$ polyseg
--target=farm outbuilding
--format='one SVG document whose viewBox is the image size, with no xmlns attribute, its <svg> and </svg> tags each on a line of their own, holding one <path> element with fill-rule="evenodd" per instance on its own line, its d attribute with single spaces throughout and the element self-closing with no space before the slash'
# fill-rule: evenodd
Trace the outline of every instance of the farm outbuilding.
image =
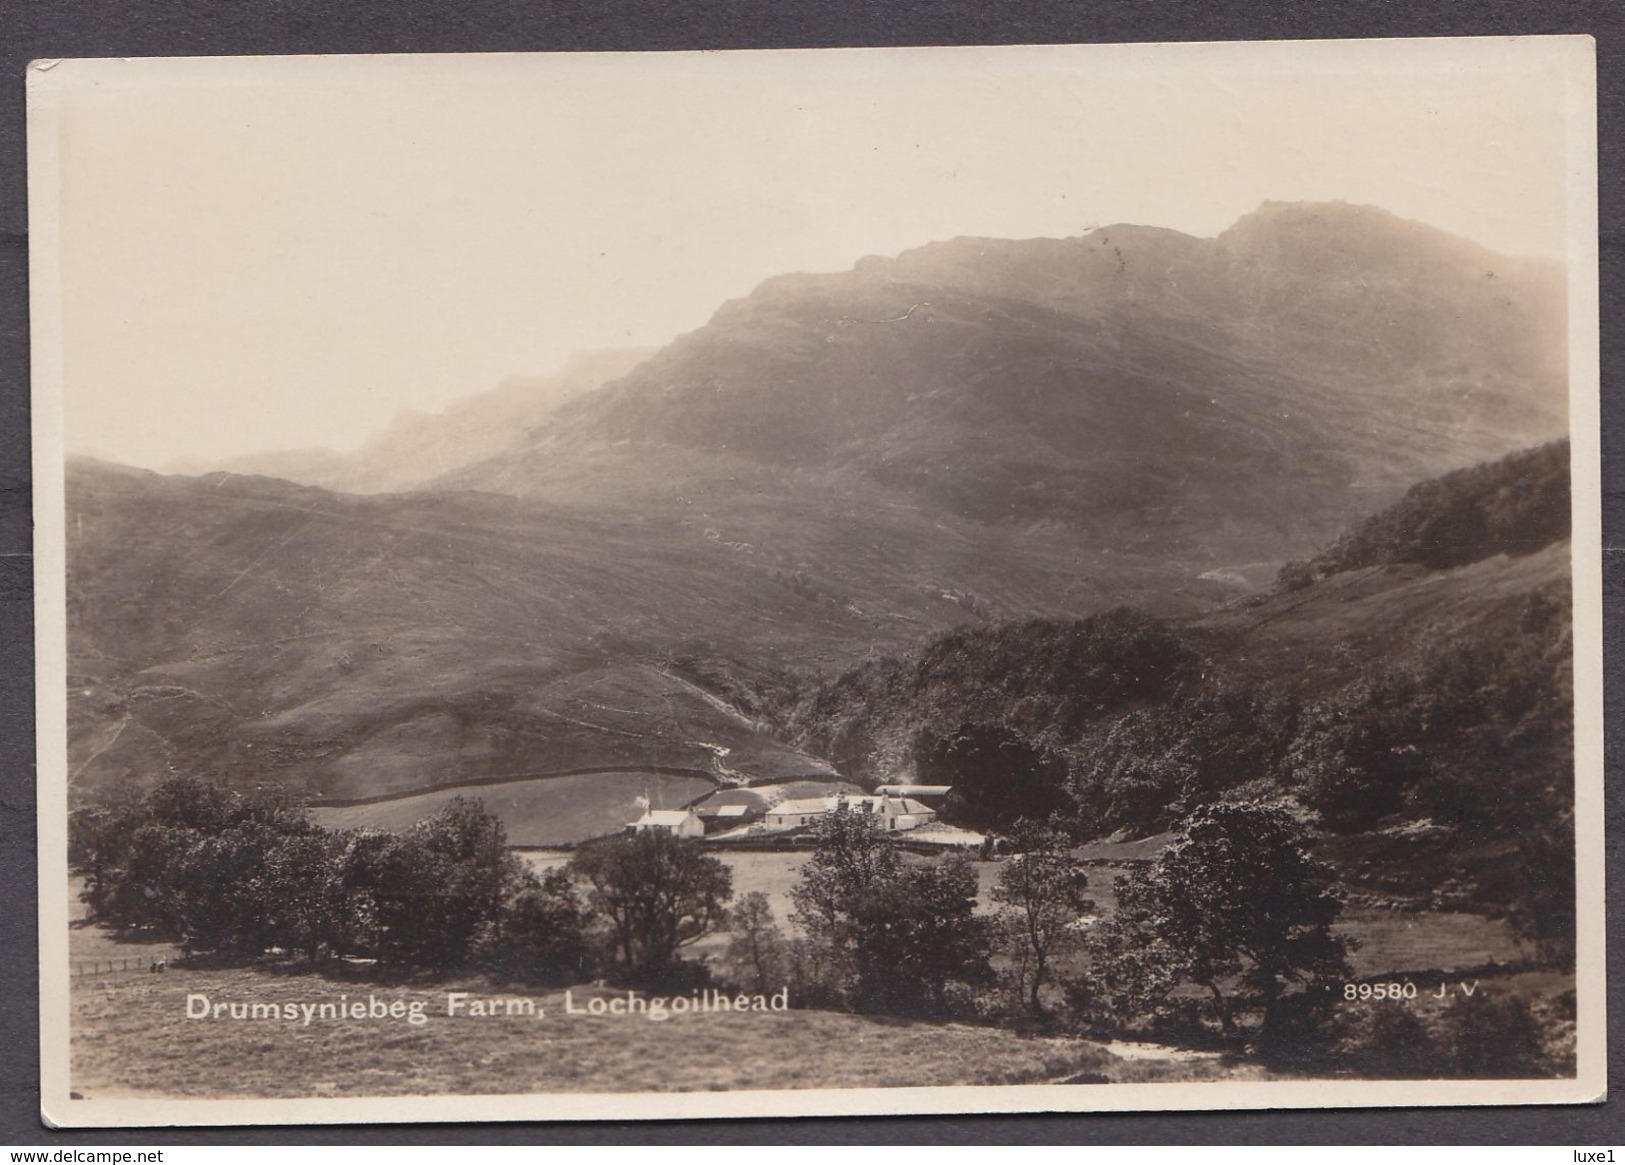
<svg viewBox="0 0 1625 1165">
<path fill-rule="evenodd" d="M 745 804 L 726 804 L 713 807 L 699 807 L 696 811 L 706 832 L 712 833 L 735 829 L 748 824 L 760 816 L 760 812 Z"/>
<path fill-rule="evenodd" d="M 694 838 L 703 836 L 705 829 L 703 821 L 692 809 L 679 810 L 649 810 L 640 818 L 628 826 L 629 830 L 636 833 L 647 832 L 660 832 L 669 833 L 680 838 Z"/>
</svg>

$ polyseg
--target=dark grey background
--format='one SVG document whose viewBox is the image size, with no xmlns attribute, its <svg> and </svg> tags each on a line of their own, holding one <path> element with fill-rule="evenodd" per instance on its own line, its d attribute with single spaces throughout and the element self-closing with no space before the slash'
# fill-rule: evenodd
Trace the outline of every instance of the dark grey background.
<svg viewBox="0 0 1625 1165">
<path fill-rule="evenodd" d="M 94 1145 L 640 1143 L 1318 1144 L 1361 1143 L 1602 1145 L 1625 1140 L 1618 1104 L 1569 1108 L 1342 1111 L 1271 1113 L 716 1121 L 614 1124 L 537 1124 L 52 1132 L 39 1124 L 31 559 L 23 67 L 35 57 L 740 48 L 1590 33 L 1599 41 L 1603 402 L 1604 587 L 1609 722 L 1617 724 L 1623 691 L 1617 663 L 1625 642 L 1619 602 L 1625 579 L 1625 473 L 1617 453 L 1625 440 L 1620 395 L 1621 211 L 1625 196 L 1618 129 L 1625 112 L 1625 7 L 1617 0 L 1299 0 L 935 0 L 889 5 L 869 0 L 568 0 L 230 0 L 0 0 L 0 751 L 0 1144 Z M 1623 1078 L 1625 971 L 1617 945 L 1610 952 L 1610 1077 Z M 1609 882 L 1618 885 L 1623 799 L 1614 787 L 1607 805 Z M 1610 786 L 1619 775 L 1620 749 L 1612 739 L 1607 751 Z M 1618 900 L 1609 909 L 1610 931 L 1619 934 Z"/>
</svg>

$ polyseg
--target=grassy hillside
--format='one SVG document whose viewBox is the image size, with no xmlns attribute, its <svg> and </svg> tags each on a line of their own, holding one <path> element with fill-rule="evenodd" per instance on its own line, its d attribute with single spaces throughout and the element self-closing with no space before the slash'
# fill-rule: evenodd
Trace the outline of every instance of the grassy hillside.
<svg viewBox="0 0 1625 1165">
<path fill-rule="evenodd" d="M 787 690 L 792 672 L 840 671 L 868 653 L 971 621 L 1086 608 L 1117 589 L 1183 610 L 1211 603 L 1226 588 L 1197 580 L 1167 588 L 1163 562 L 1089 553 L 1080 540 L 1037 529 L 990 531 L 871 497 L 806 496 L 762 508 L 749 530 L 716 526 L 704 497 L 658 510 L 546 503 L 477 493 L 357 498 L 255 477 L 171 478 L 92 463 L 75 463 L 68 479 L 71 774 L 79 792 L 185 772 L 243 782 L 286 780 L 343 798 L 408 791 L 469 779 L 542 774 L 588 767 L 674 766 L 707 770 L 728 782 L 828 773 L 825 762 L 777 742 L 764 729 L 765 706 Z"/>
<path fill-rule="evenodd" d="M 1569 534 L 1571 515 L 1569 442 L 1564 440 L 1420 483 L 1410 489 L 1396 505 L 1366 520 L 1305 566 L 1303 574 L 1322 577 L 1360 568 L 1412 563 L 1435 568 L 1466 564 L 1497 555 L 1516 557 L 1536 552 Z M 1288 571 L 1284 583 L 1294 585 L 1302 576 Z"/>
</svg>

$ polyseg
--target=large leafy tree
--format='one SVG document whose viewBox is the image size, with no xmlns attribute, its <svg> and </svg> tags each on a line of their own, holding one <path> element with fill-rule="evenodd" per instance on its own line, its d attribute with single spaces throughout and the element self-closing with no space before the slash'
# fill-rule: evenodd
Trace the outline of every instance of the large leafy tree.
<svg viewBox="0 0 1625 1165">
<path fill-rule="evenodd" d="M 1259 1012 L 1264 1036 L 1280 1018 L 1282 1001 L 1292 990 L 1312 991 L 1348 974 L 1346 942 L 1332 931 L 1342 905 L 1329 869 L 1308 856 L 1305 829 L 1285 804 L 1241 801 L 1210 805 L 1187 818 L 1181 835 L 1154 864 L 1118 882 L 1118 911 L 1092 942 L 1096 992 L 1120 1010 L 1119 1019 L 1142 1018 L 1182 982 L 1203 988 L 1227 1037 L 1239 1038 L 1243 1013 Z M 1143 1008 L 1139 1016 L 1121 1010 Z"/>
<path fill-rule="evenodd" d="M 313 827 L 278 838 L 263 854 L 255 888 L 265 917 L 270 921 L 275 942 L 286 949 L 303 951 L 312 962 L 341 951 L 351 930 L 351 899 L 343 872 L 351 835 Z"/>
<path fill-rule="evenodd" d="M 539 878 L 527 873 L 518 889 L 504 903 L 499 936 L 485 949 L 486 965 L 498 973 L 514 979 L 540 983 L 565 983 L 579 980 L 585 973 L 587 958 L 585 938 L 588 916 L 572 881 L 564 871 L 554 870 Z"/>
<path fill-rule="evenodd" d="M 951 984 L 985 982 L 992 976 L 987 961 L 990 941 L 988 922 L 974 914 L 978 880 L 965 860 L 910 864 L 870 817 L 841 808 L 821 818 L 816 828 L 817 844 L 791 897 L 796 904 L 795 920 L 817 949 L 820 962 L 833 968 L 845 987 L 846 1000 L 858 1010 L 899 1014 L 946 1011 Z"/>
<path fill-rule="evenodd" d="M 368 911 L 380 959 L 389 964 L 449 968 L 466 962 L 478 946 L 499 939 L 505 902 L 525 885 L 526 874 L 522 862 L 508 851 L 502 822 L 476 801 L 455 797 L 443 810 L 399 835 L 388 835 L 349 850 L 343 880 L 368 899 Z"/>
<path fill-rule="evenodd" d="M 869 899 L 859 921 L 870 933 L 871 975 L 864 985 L 863 1001 L 867 1009 L 894 1014 L 945 1014 L 950 1010 L 949 989 L 952 984 L 984 985 L 994 978 L 988 960 L 991 943 L 990 921 L 975 914 L 978 886 L 976 874 L 968 859 L 957 857 L 907 865 L 900 880 L 882 887 Z"/>
<path fill-rule="evenodd" d="M 902 855 L 871 817 L 853 812 L 843 805 L 819 818 L 815 826 L 816 845 L 791 896 L 796 908 L 793 920 L 807 934 L 851 994 L 862 995 L 866 983 L 874 983 L 881 972 L 881 957 L 870 922 L 872 901 L 881 889 L 899 880 L 903 869 Z"/>
<path fill-rule="evenodd" d="M 570 863 L 569 872 L 588 886 L 589 903 L 607 919 L 618 960 L 631 980 L 653 986 L 669 983 L 678 969 L 678 950 L 719 929 L 727 918 L 726 904 L 732 893 L 732 873 L 723 862 L 702 852 L 696 843 L 661 832 L 647 831 L 614 838 L 583 848 Z"/>
<path fill-rule="evenodd" d="M 1081 865 L 1071 856 L 1068 837 L 1056 824 L 1021 820 L 1006 841 L 1015 854 L 1003 864 L 991 898 L 1002 907 L 997 921 L 1003 947 L 1016 970 L 1018 985 L 1035 1017 L 1045 1014 L 1042 992 L 1057 956 L 1076 947 L 1081 940 L 1080 920 L 1094 905 L 1086 896 L 1089 881 Z"/>
</svg>

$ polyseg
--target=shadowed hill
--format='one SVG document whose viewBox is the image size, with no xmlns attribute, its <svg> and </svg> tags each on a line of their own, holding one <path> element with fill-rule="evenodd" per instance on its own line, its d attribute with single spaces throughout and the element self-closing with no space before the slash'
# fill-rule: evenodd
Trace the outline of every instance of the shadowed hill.
<svg viewBox="0 0 1625 1165">
<path fill-rule="evenodd" d="M 1570 443 L 1564 440 L 1414 485 L 1398 503 L 1356 527 L 1304 567 L 1306 574 L 1324 576 L 1366 567 L 1411 563 L 1435 568 L 1466 564 L 1501 554 L 1515 557 L 1536 552 L 1570 534 Z"/>
<path fill-rule="evenodd" d="M 656 512 L 562 507 L 492 494 L 341 495 L 272 479 L 219 474 L 193 480 L 76 461 L 68 475 L 71 767 L 75 788 L 151 782 L 174 770 L 238 781 L 286 780 L 350 798 L 491 777 L 593 767 L 679 766 L 742 780 L 828 771 L 825 763 L 777 743 L 761 729 L 765 706 L 795 672 L 843 669 L 877 646 L 899 645 L 961 623 L 1090 607 L 1116 591 L 1189 610 L 1196 600 L 1163 583 L 1159 562 L 1117 555 L 1082 566 L 1084 547 L 1041 531 L 992 534 L 870 497 L 810 496 L 763 510 L 770 537 L 751 545 L 719 532 L 697 505 Z"/>
</svg>

